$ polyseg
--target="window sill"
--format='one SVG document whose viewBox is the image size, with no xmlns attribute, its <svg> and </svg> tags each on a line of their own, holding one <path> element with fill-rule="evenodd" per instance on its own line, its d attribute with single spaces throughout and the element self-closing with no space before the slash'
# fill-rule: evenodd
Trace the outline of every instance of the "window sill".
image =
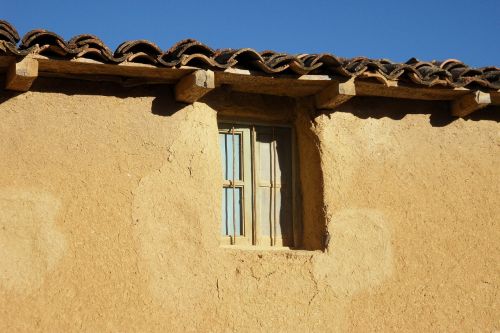
<svg viewBox="0 0 500 333">
<path fill-rule="evenodd" d="M 269 246 L 265 246 L 245 245 L 220 245 L 220 248 L 229 250 L 251 252 L 274 253 L 282 253 L 307 256 L 310 256 L 315 253 L 323 253 L 319 250 L 312 250 L 296 249 L 288 247 Z"/>
</svg>

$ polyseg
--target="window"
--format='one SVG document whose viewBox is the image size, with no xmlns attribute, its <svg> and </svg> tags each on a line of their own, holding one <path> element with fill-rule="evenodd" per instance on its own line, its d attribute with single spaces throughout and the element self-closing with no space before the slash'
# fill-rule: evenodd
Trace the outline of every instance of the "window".
<svg viewBox="0 0 500 333">
<path fill-rule="evenodd" d="M 293 132 L 292 128 L 281 126 L 253 126 L 237 124 L 223 123 L 219 125 L 219 139 L 223 171 L 221 233 L 223 244 L 275 246 L 285 246 L 292 247 L 298 245 L 298 222 L 295 203 L 296 199 L 295 178 Z"/>
</svg>

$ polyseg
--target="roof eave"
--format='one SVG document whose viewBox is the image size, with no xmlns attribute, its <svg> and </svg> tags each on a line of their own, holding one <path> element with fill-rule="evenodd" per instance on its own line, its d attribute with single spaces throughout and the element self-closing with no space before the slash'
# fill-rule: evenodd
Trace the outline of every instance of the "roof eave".
<svg viewBox="0 0 500 333">
<path fill-rule="evenodd" d="M 195 67 L 187 66 L 168 68 L 139 63 L 125 62 L 118 64 L 108 64 L 89 59 L 57 60 L 36 54 L 24 57 L 0 56 L 0 72 L 9 73 L 22 82 L 20 89 L 11 84 L 10 89 L 25 91 L 30 89 L 31 83 L 37 77 L 52 77 L 83 80 L 117 82 L 125 86 L 160 84 L 173 84 L 178 85 L 182 82 L 184 93 L 189 93 L 185 89 L 192 89 L 198 91 L 187 102 L 193 102 L 205 94 L 209 85 L 209 90 L 222 86 L 230 86 L 233 91 L 291 97 L 295 98 L 315 96 L 317 108 L 334 108 L 355 96 L 370 96 L 419 100 L 451 101 L 452 114 L 463 117 L 488 105 L 500 105 L 500 90 L 482 90 L 479 98 L 478 90 L 434 86 L 426 87 L 396 80 L 390 80 L 367 76 L 361 76 L 349 79 L 334 75 L 275 75 L 254 71 L 231 68 L 214 72 L 209 76 L 213 82 L 198 82 L 195 72 L 207 72 L 207 70 Z M 37 72 L 35 76 L 31 65 L 31 72 L 27 73 L 25 68 L 19 68 L 28 62 L 36 62 Z M 186 79 L 190 75 L 193 79 Z M 464 109 L 460 109 L 462 104 Z"/>
</svg>

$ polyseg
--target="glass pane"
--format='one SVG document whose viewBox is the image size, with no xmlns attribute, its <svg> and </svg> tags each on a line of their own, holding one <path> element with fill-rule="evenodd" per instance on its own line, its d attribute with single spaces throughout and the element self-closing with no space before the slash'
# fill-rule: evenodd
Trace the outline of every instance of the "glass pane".
<svg viewBox="0 0 500 333">
<path fill-rule="evenodd" d="M 291 180 L 292 176 L 291 129 L 278 127 L 274 128 L 264 127 L 259 127 L 257 135 L 258 170 L 257 189 L 257 215 L 259 226 L 259 234 L 263 244 L 270 243 L 273 232 L 276 231 L 276 239 L 283 239 L 285 245 L 291 244 L 293 231 L 292 224 L 293 220 L 292 211 L 292 196 L 291 192 L 292 184 Z M 272 188 L 276 184 L 276 189 Z"/>
<path fill-rule="evenodd" d="M 219 142 L 220 146 L 221 156 L 223 171 L 223 176 L 225 180 L 233 180 L 233 158 L 234 160 L 234 180 L 241 180 L 241 170 L 240 164 L 241 154 L 241 134 L 235 133 L 233 138 L 233 134 L 219 133 Z"/>
<path fill-rule="evenodd" d="M 272 211 L 271 193 L 271 189 L 268 187 L 260 187 L 257 192 L 258 198 L 258 205 L 259 209 L 258 214 L 258 219 L 260 226 L 260 234 L 264 236 L 271 236 L 271 227 L 272 219 L 271 215 L 273 210 Z"/>
<path fill-rule="evenodd" d="M 271 168 L 271 148 L 272 136 L 267 134 L 261 134 L 257 136 L 259 155 L 259 182 L 265 182 L 270 183 L 272 175 Z"/>
<path fill-rule="evenodd" d="M 274 133 L 268 129 L 263 133 L 259 133 L 257 136 L 259 159 L 259 180 L 262 182 L 270 182 L 274 177 L 275 172 L 276 174 L 276 183 L 290 183 L 292 170 L 291 169 L 291 134 L 289 128 L 275 128 Z M 272 162 L 276 158 L 276 169 L 275 171 Z M 274 144 L 276 148 L 276 152 L 274 152 Z"/>
<path fill-rule="evenodd" d="M 279 128 L 275 130 L 276 148 L 276 177 L 278 183 L 290 183 L 291 177 L 291 144 L 291 136 L 289 128 Z"/>
<path fill-rule="evenodd" d="M 291 225 L 292 220 L 291 211 L 291 197 L 289 189 L 285 187 L 276 189 L 276 236 L 279 238 L 286 238 L 290 239 L 292 230 Z M 260 187 L 258 190 L 259 207 L 258 214 L 258 218 L 260 230 L 260 235 L 270 237 L 271 233 L 272 223 L 275 219 L 274 210 L 274 201 L 273 199 L 274 193 L 272 189 L 267 187 Z"/>
<path fill-rule="evenodd" d="M 221 231 L 222 235 L 233 235 L 233 224 L 236 232 L 234 233 L 237 237 L 243 235 L 243 229 L 242 225 L 243 221 L 242 216 L 242 193 L 241 188 L 234 188 L 234 192 L 232 188 L 222 188 L 222 216 Z M 233 204 L 233 191 L 234 193 L 234 207 Z"/>
<path fill-rule="evenodd" d="M 291 209 L 291 197 L 289 187 L 284 187 L 277 189 L 276 198 L 276 204 L 278 209 L 277 214 L 277 218 L 278 220 L 276 225 L 277 235 L 278 237 L 282 237 L 284 239 L 291 239 L 291 234 L 292 230 L 291 225 L 292 220 Z"/>
</svg>

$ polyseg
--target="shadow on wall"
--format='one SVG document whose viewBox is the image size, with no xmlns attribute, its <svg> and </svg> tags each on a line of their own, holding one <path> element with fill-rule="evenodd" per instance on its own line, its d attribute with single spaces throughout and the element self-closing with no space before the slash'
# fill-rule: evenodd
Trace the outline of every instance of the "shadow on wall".
<svg viewBox="0 0 500 333">
<path fill-rule="evenodd" d="M 7 101 L 18 96 L 22 94 L 22 92 L 17 92 L 5 90 L 1 92 L 0 97 L 0 104 L 2 104 Z"/>
<path fill-rule="evenodd" d="M 49 79 L 43 78 L 39 78 L 34 83 L 30 90 L 34 92 L 57 93 L 61 93 L 69 96 L 78 95 L 105 96 L 109 96 L 123 99 L 128 98 L 151 97 L 155 97 L 152 103 L 152 113 L 161 116 L 171 116 L 186 106 L 187 104 L 176 102 L 173 96 L 173 85 L 156 85 L 129 87 L 123 87 L 120 83 L 106 82 L 100 82 L 98 83 L 90 81 L 59 79 L 53 78 Z M 5 90 L 0 95 L 0 104 L 1 104 L 24 93 Z"/>
<path fill-rule="evenodd" d="M 174 97 L 173 88 L 172 86 L 163 86 L 163 92 L 156 94 L 156 98 L 152 101 L 152 108 L 151 110 L 154 115 L 170 117 L 180 110 L 189 104 L 184 103 L 176 102 Z"/>
<path fill-rule="evenodd" d="M 173 93 L 173 85 L 160 84 L 156 85 L 124 86 L 124 82 L 99 82 L 54 78 L 38 78 L 34 83 L 30 91 L 41 92 L 62 93 L 68 95 L 86 95 L 113 96 L 121 99 L 139 97 L 156 97 L 152 104 L 152 113 L 161 116 L 171 116 L 188 104 L 176 102 Z M 375 97 L 356 97 L 342 105 L 336 110 L 318 110 L 317 115 L 323 114 L 327 115 L 334 112 L 347 112 L 363 119 L 371 118 L 380 119 L 386 117 L 395 120 L 400 120 L 409 114 L 430 114 L 429 122 L 434 127 L 441 127 L 446 126 L 460 118 L 450 115 L 450 103 L 446 101 L 423 101 Z M 489 106 L 464 118 L 465 120 L 480 121 L 491 121 L 500 122 L 500 106 Z M 0 95 L 0 104 L 24 93 L 4 90 Z M 4 86 L 5 80 L 1 77 L 0 86 Z"/>
<path fill-rule="evenodd" d="M 374 97 L 356 97 L 342 105 L 336 111 L 328 110 L 319 110 L 319 114 L 329 114 L 335 112 L 344 112 L 351 113 L 357 117 L 362 119 L 366 119 L 370 118 L 379 119 L 386 117 L 395 120 L 400 120 L 409 114 L 430 114 L 429 121 L 432 127 L 444 127 L 460 118 L 452 116 L 450 112 L 450 103 L 446 101 L 422 101 Z M 464 118 L 465 120 L 482 121 L 482 120 L 500 122 L 500 107 L 495 106 L 491 106 L 475 112 Z"/>
</svg>

